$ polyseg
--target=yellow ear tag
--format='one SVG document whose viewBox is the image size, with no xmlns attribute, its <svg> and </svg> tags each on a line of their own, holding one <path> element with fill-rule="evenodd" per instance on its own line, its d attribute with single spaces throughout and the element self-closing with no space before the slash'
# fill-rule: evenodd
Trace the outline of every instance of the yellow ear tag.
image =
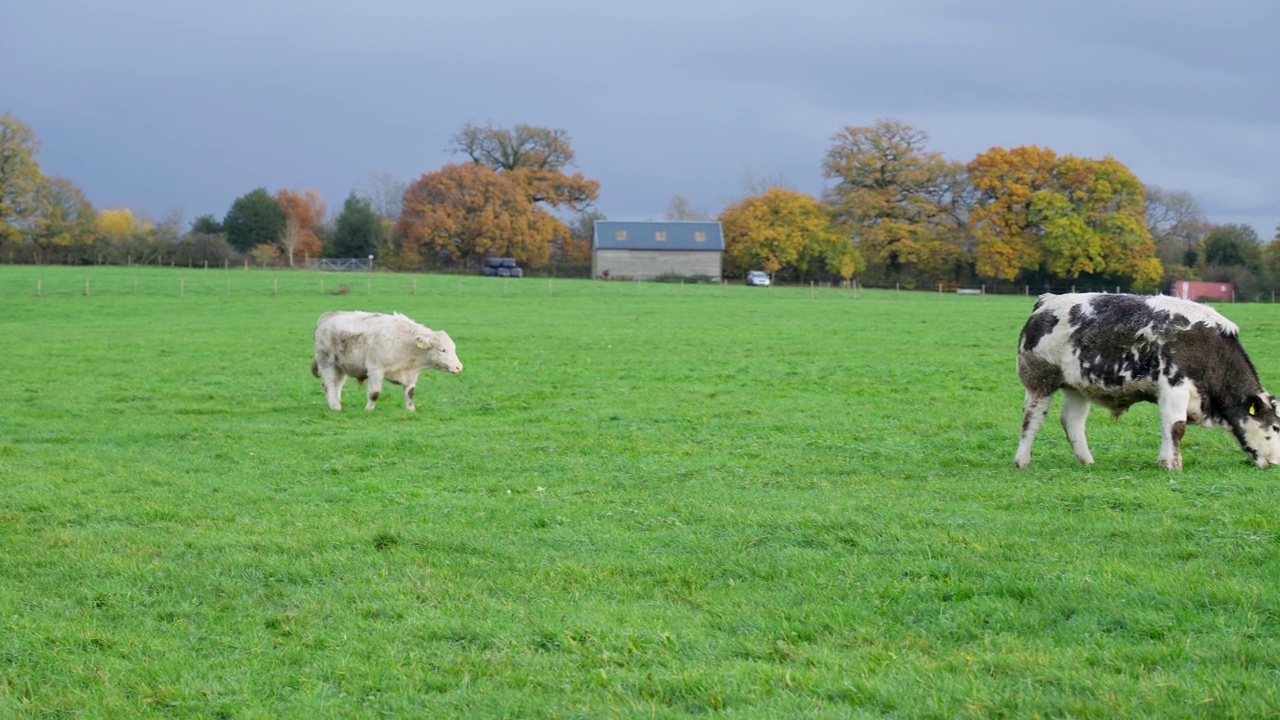
<svg viewBox="0 0 1280 720">
<path fill-rule="evenodd" d="M 1249 408 L 1249 413 L 1251 416 L 1256 415 L 1256 411 L 1255 407 L 1251 405 Z"/>
<path fill-rule="evenodd" d="M 419 349 L 425 349 L 427 346 L 425 342 L 421 340 L 417 340 L 416 344 Z M 1252 413 L 1252 408 L 1251 411 Z"/>
</svg>

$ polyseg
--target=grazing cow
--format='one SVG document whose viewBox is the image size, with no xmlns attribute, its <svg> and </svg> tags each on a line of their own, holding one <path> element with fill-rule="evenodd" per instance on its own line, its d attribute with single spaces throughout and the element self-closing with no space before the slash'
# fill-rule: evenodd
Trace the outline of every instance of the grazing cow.
<svg viewBox="0 0 1280 720">
<path fill-rule="evenodd" d="M 407 409 L 411 412 L 416 411 L 413 399 L 416 381 L 421 370 L 427 367 L 459 374 L 463 367 L 456 353 L 455 344 L 444 331 L 433 331 L 398 313 L 392 315 L 364 312 L 326 312 L 319 317 L 315 330 L 314 358 L 311 367 L 313 375 L 322 379 L 327 401 L 331 410 L 341 410 L 341 391 L 348 375 L 367 382 L 367 410 L 372 410 L 380 395 L 383 380 L 402 385 Z"/>
<path fill-rule="evenodd" d="M 1138 401 L 1156 402 L 1160 410 L 1162 441 L 1157 463 L 1168 470 L 1182 470 L 1181 441 L 1188 421 L 1208 427 L 1220 425 L 1230 429 L 1242 449 L 1259 468 L 1280 463 L 1280 427 L 1276 399 L 1262 388 L 1254 367 L 1240 343 L 1238 327 L 1209 306 L 1172 297 L 1090 293 L 1040 296 L 1019 337 L 1018 373 L 1026 390 L 1021 438 L 1013 464 L 1022 469 L 1030 464 L 1032 443 L 1048 413 L 1053 393 L 1063 390 L 1062 425 L 1077 458 L 1082 464 L 1093 464 L 1084 430 L 1091 401 L 1107 408 L 1117 417 Z"/>
</svg>

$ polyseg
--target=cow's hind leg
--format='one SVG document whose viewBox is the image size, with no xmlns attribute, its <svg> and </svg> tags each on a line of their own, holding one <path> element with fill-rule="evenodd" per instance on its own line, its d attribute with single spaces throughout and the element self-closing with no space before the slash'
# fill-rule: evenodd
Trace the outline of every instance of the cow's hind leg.
<svg viewBox="0 0 1280 720">
<path fill-rule="evenodd" d="M 1051 404 L 1052 394 L 1042 395 L 1036 394 L 1028 390 L 1024 399 L 1021 439 L 1014 461 L 1015 467 L 1022 468 L 1028 467 L 1031 461 L 1031 447 L 1036 435 L 1046 418 Z"/>
<path fill-rule="evenodd" d="M 1078 391 L 1064 388 L 1062 392 L 1064 401 L 1061 419 L 1065 433 L 1079 462 L 1085 465 L 1090 465 L 1094 463 L 1094 459 L 1088 447 L 1086 436 L 1086 423 L 1090 409 L 1090 403 L 1087 397 Z"/>
<path fill-rule="evenodd" d="M 1181 442 L 1185 429 L 1190 398 L 1190 393 L 1185 384 L 1177 387 L 1166 386 L 1162 381 L 1158 403 L 1160 412 L 1162 441 L 1158 462 L 1159 466 L 1165 469 L 1178 471 L 1182 470 Z"/>
<path fill-rule="evenodd" d="M 316 367 L 323 386 L 327 402 L 331 410 L 340 411 L 342 390 L 347 377 L 345 373 L 337 367 L 332 365 L 319 365 L 317 362 Z"/>
</svg>

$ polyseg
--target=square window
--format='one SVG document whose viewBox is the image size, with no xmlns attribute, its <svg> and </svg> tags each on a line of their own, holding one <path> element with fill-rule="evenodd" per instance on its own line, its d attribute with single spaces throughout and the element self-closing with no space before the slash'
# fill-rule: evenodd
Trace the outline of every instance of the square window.
<svg viewBox="0 0 1280 720">
<path fill-rule="evenodd" d="M 655 231 L 655 241 L 666 241 L 666 231 Z"/>
<path fill-rule="evenodd" d="M 627 234 L 625 230 L 615 230 L 615 239 L 618 241 L 625 241 Z"/>
<path fill-rule="evenodd" d="M 694 240 L 697 242 L 705 242 L 706 238 L 706 234 L 705 231 L 695 231 L 694 236 Z"/>
</svg>

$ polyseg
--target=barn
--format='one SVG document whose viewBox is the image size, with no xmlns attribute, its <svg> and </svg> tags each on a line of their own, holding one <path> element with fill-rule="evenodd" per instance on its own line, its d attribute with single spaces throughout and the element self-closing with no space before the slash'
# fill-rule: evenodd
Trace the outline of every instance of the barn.
<svg viewBox="0 0 1280 720">
<path fill-rule="evenodd" d="M 595 221 L 594 226 L 592 261 L 592 273 L 595 278 L 640 279 L 653 279 L 664 275 L 685 277 L 702 276 L 720 281 L 724 243 L 721 223 L 714 221 Z"/>
</svg>

